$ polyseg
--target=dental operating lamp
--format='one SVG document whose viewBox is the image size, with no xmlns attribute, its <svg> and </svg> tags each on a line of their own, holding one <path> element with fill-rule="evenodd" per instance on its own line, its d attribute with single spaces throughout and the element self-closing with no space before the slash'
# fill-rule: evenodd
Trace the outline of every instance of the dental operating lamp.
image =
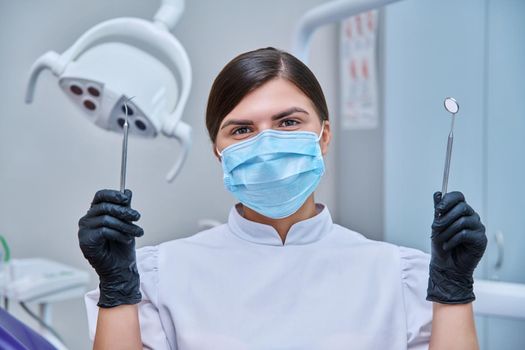
<svg viewBox="0 0 525 350">
<path fill-rule="evenodd" d="M 191 65 L 187 53 L 179 41 L 170 33 L 184 11 L 184 0 L 164 0 L 152 21 L 136 18 L 115 18 L 96 25 L 83 34 L 71 47 L 61 54 L 51 51 L 44 54 L 35 61 L 31 68 L 26 95 L 26 104 L 33 101 L 37 79 L 42 71 L 50 70 L 57 79 L 59 87 L 80 110 L 89 121 L 106 130 L 122 134 L 127 119 L 128 121 L 129 135 L 145 138 L 155 138 L 160 134 L 177 139 L 181 146 L 181 153 L 166 177 L 167 181 L 172 182 L 182 168 L 191 144 L 191 127 L 181 120 L 189 95 L 192 81 Z"/>
<path fill-rule="evenodd" d="M 293 37 L 292 50 L 293 54 L 306 64 L 308 64 L 308 52 L 313 33 L 322 26 L 338 22 L 351 16 L 359 14 L 368 11 L 381 8 L 392 3 L 398 2 L 402 0 L 336 0 L 324 3 L 308 11 L 302 15 L 295 28 Z"/>
</svg>

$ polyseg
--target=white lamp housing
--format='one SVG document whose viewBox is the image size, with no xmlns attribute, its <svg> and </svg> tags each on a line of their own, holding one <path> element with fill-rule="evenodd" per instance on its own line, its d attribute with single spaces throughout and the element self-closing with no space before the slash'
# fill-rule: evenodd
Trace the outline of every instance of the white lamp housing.
<svg viewBox="0 0 525 350">
<path fill-rule="evenodd" d="M 176 138 L 182 146 L 181 154 L 167 176 L 167 180 L 171 183 L 181 169 L 191 144 L 191 127 L 180 119 L 188 99 L 192 81 L 190 61 L 184 48 L 180 43 L 169 31 L 180 17 L 184 8 L 184 2 L 180 0 L 164 2 L 155 16 L 155 22 L 134 18 L 116 18 L 99 24 L 87 31 L 66 51 L 61 55 L 50 50 L 35 61 L 32 67 L 26 93 L 26 103 L 32 103 L 36 82 L 40 73 L 47 68 L 57 77 L 60 88 L 91 122 L 106 130 L 121 133 L 124 120 L 123 102 L 129 98 L 135 96 L 128 104 L 129 130 L 130 135 L 148 138 L 153 138 L 162 133 L 166 136 Z"/>
</svg>

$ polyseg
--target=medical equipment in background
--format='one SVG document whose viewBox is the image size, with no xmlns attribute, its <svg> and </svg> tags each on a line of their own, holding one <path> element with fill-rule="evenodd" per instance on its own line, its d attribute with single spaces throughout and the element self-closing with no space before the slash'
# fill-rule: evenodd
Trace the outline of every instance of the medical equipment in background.
<svg viewBox="0 0 525 350">
<path fill-rule="evenodd" d="M 13 259 L 8 268 L 4 271 L 6 283 L 0 291 L 6 297 L 20 301 L 28 302 L 59 292 L 75 289 L 82 289 L 89 281 L 89 273 L 55 262 L 46 259 L 36 258 L 30 258 L 28 259 Z"/>
<path fill-rule="evenodd" d="M 442 197 L 447 193 L 450 165 L 454 136 L 453 132 L 455 120 L 455 115 L 459 110 L 459 106 L 456 100 L 451 97 L 447 97 L 444 101 L 444 106 L 447 111 L 451 113 L 452 117 L 451 118 L 451 126 L 450 131 L 448 137 L 446 154 L 444 170 L 442 186 Z"/>
<path fill-rule="evenodd" d="M 124 102 L 124 106 L 125 120 L 123 126 L 123 139 L 122 148 L 121 167 L 120 190 L 123 194 L 125 191 L 125 185 L 127 166 L 127 150 L 129 131 L 129 110 L 127 104 L 133 97 Z"/>
<path fill-rule="evenodd" d="M 178 140 L 181 146 L 181 154 L 165 178 L 171 182 L 181 170 L 191 145 L 191 126 L 180 120 L 189 96 L 192 80 L 190 61 L 184 48 L 170 32 L 184 11 L 184 0 L 163 0 L 161 6 L 152 21 L 136 18 L 116 18 L 101 23 L 88 30 L 67 50 L 61 55 L 53 51 L 49 51 L 37 59 L 32 66 L 26 92 L 26 104 L 33 101 L 36 81 L 43 70 L 50 70 L 58 79 L 58 85 L 91 122 L 104 129 L 118 133 L 122 132 L 125 121 L 125 103 L 129 96 L 137 96 L 132 102 L 128 102 L 127 108 L 130 121 L 129 134 L 145 138 L 155 138 L 160 133 Z"/>
<path fill-rule="evenodd" d="M 52 327 L 52 312 L 51 303 L 69 299 L 82 297 L 86 291 L 90 276 L 87 272 L 46 259 L 35 258 L 27 259 L 14 259 L 5 267 L 0 275 L 0 295 L 7 300 L 18 303 L 30 316 L 38 322 L 42 336 L 59 349 L 67 349 L 60 337 Z M 38 304 L 39 308 L 38 315 L 31 311 L 27 304 Z"/>
<path fill-rule="evenodd" d="M 11 350 L 30 350 L 34 349 L 45 350 L 56 350 L 56 348 L 44 338 L 10 314 L 6 311 L 0 308 L 0 349 Z"/>
<path fill-rule="evenodd" d="M 314 32 L 319 28 L 325 25 L 338 22 L 348 17 L 364 12 L 380 8 L 401 0 L 335 0 L 323 4 L 313 8 L 301 16 L 295 29 L 293 40 L 292 53 L 306 64 L 308 64 L 308 52 L 310 43 Z M 474 304 L 474 311 L 476 315 L 491 316 L 520 319 L 525 321 L 525 285 L 518 283 L 498 282 L 475 279 L 475 290 L 477 298 Z"/>
<path fill-rule="evenodd" d="M 0 273 L 2 272 L 3 268 L 10 260 L 10 249 L 5 238 L 1 235 L 0 236 L 0 244 L 2 248 L 0 252 Z"/>
<path fill-rule="evenodd" d="M 313 34 L 318 28 L 322 26 L 339 22 L 344 19 L 361 13 L 380 8 L 392 3 L 397 2 L 401 0 L 338 0 L 328 2 L 313 8 L 301 16 L 294 30 L 292 46 L 292 53 L 298 58 L 306 64 L 308 64 L 308 52 Z"/>
</svg>

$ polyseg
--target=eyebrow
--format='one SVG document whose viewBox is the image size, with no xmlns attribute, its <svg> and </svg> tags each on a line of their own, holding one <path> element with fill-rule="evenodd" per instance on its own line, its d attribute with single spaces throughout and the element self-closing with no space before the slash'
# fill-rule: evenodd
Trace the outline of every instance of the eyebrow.
<svg viewBox="0 0 525 350">
<path fill-rule="evenodd" d="M 292 114 L 297 112 L 302 113 L 309 115 L 309 113 L 303 109 L 298 107 L 292 107 L 290 108 L 285 110 L 272 116 L 272 121 L 278 120 Z"/>
<path fill-rule="evenodd" d="M 299 107 L 291 107 L 274 115 L 271 117 L 272 121 L 278 120 L 297 112 L 302 113 L 309 115 L 309 113 L 303 109 Z M 252 120 L 242 119 L 232 119 L 227 121 L 221 126 L 221 130 L 228 126 L 232 125 L 247 126 L 252 125 L 254 124 Z"/>
</svg>

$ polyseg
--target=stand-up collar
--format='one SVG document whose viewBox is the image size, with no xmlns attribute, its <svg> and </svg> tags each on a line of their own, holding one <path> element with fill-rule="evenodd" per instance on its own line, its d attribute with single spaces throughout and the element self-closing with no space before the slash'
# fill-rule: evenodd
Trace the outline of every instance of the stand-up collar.
<svg viewBox="0 0 525 350">
<path fill-rule="evenodd" d="M 331 216 L 328 210 L 324 205 L 316 204 L 317 214 L 313 217 L 296 223 L 292 225 L 286 237 L 284 245 L 301 245 L 313 243 L 321 239 L 331 231 L 333 223 Z M 278 233 L 272 226 L 251 221 L 244 218 L 239 212 L 243 207 L 239 205 L 235 205 L 231 210 L 229 215 L 228 224 L 230 229 L 235 235 L 244 240 L 257 244 L 283 246 L 282 240 Z"/>
</svg>

